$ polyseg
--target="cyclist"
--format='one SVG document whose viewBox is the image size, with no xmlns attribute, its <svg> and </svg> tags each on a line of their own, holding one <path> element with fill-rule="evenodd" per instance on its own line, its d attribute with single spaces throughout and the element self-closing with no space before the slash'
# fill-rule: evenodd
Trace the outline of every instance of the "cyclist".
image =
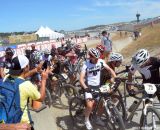
<svg viewBox="0 0 160 130">
<path fill-rule="evenodd" d="M 47 69 L 47 67 L 51 65 L 52 56 L 50 55 L 51 53 L 47 48 L 46 50 L 45 48 L 44 53 L 41 57 L 41 60 L 44 61 L 43 68 L 43 69 Z"/>
<path fill-rule="evenodd" d="M 123 56 L 119 53 L 112 52 L 109 57 L 108 63 L 107 64 L 111 69 L 115 71 L 115 69 L 119 67 L 121 65 L 123 58 Z M 111 76 L 110 72 L 109 74 L 107 70 L 103 69 L 102 68 L 101 79 L 101 85 L 103 85 L 107 82 L 112 82 L 111 80 Z"/>
<path fill-rule="evenodd" d="M 1 71 L 0 76 L 1 78 L 5 78 L 4 77 L 9 71 L 10 66 L 11 68 L 11 62 L 13 58 L 14 56 L 15 58 L 15 52 L 12 48 L 8 47 L 9 48 L 6 48 L 5 52 L 5 56 L 1 58 L 0 69 L 0 73 Z"/>
<path fill-rule="evenodd" d="M 149 50 L 144 49 L 140 49 L 132 58 L 131 64 L 132 62 L 132 64 L 130 68 L 129 77 L 129 81 L 132 81 L 132 75 L 134 75 L 137 70 L 142 76 L 143 82 L 143 83 L 147 83 L 160 84 L 160 70 L 159 72 L 160 66 L 160 59 L 159 59 L 155 57 L 150 57 L 150 55 L 148 51 Z M 160 88 L 157 87 L 157 88 L 156 97 L 157 95 L 159 102 L 160 100 Z M 134 95 L 135 92 L 133 88 L 132 89 L 130 85 L 129 91 L 130 95 Z"/>
<path fill-rule="evenodd" d="M 37 89 L 31 82 L 27 80 L 25 81 L 21 84 L 19 86 L 20 95 L 20 99 L 21 109 L 23 110 L 23 114 L 21 120 L 22 123 L 31 123 L 29 117 L 28 109 L 27 107 L 29 106 L 26 106 L 28 98 L 32 99 L 33 100 L 39 101 L 43 101 L 45 97 L 45 93 L 46 79 L 48 78 L 48 74 L 49 70 L 47 68 L 47 70 L 42 72 L 42 78 L 41 82 L 40 93 Z M 9 73 L 11 76 L 15 76 L 21 79 L 23 79 L 25 80 L 25 75 L 28 73 L 29 69 L 29 61 L 27 57 L 23 55 L 19 55 L 14 58 L 13 58 L 11 66 Z M 31 130 L 34 130 L 33 125 Z M 24 109 L 25 107 L 25 111 Z"/>
<path fill-rule="evenodd" d="M 123 56 L 119 53 L 112 52 L 110 56 L 107 64 L 115 71 L 115 68 L 119 67 L 121 65 L 123 58 Z"/>
<path fill-rule="evenodd" d="M 116 75 L 112 69 L 101 59 L 99 59 L 100 55 L 99 51 L 97 49 L 93 48 L 91 48 L 88 53 L 89 55 L 89 59 L 85 61 L 82 67 L 82 69 L 80 75 L 80 82 L 82 86 L 85 91 L 86 106 L 85 113 L 85 124 L 87 129 L 89 130 L 93 129 L 93 128 L 89 120 L 90 112 L 91 114 L 94 103 L 93 97 L 91 93 L 90 94 L 90 89 L 99 89 L 100 83 L 100 74 L 102 67 L 103 67 L 108 70 L 111 74 L 114 79 L 116 76 Z M 96 123 L 100 125 L 104 125 L 104 123 L 98 116 Z"/>
</svg>

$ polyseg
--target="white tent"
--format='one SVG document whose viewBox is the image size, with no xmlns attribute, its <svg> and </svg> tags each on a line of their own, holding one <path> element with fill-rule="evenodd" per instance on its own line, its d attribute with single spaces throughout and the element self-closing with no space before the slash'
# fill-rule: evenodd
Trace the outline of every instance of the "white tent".
<svg viewBox="0 0 160 130">
<path fill-rule="evenodd" d="M 64 37 L 64 34 L 63 34 L 56 32 L 55 32 L 48 27 L 47 26 L 45 27 L 41 26 L 35 34 L 36 34 L 40 37 L 49 37 L 51 39 L 55 39 Z"/>
</svg>

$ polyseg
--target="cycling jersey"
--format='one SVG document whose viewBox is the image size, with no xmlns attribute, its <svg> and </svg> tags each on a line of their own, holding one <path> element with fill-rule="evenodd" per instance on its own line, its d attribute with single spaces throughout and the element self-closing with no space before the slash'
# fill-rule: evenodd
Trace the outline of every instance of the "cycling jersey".
<svg viewBox="0 0 160 130">
<path fill-rule="evenodd" d="M 87 77 L 86 75 L 86 79 L 87 85 L 92 86 L 99 86 L 100 84 L 100 74 L 102 67 L 106 65 L 106 64 L 102 59 L 98 59 L 98 60 L 96 64 L 92 64 L 89 60 L 85 61 L 82 67 L 82 70 L 81 71 L 85 73 L 86 73 Z"/>
<path fill-rule="evenodd" d="M 160 59 L 159 59 L 155 57 L 150 57 L 150 63 L 146 66 L 142 68 L 139 67 L 135 65 L 133 65 L 130 67 L 130 71 L 133 75 L 136 71 L 140 71 L 138 72 L 142 75 L 143 81 L 143 83 L 147 83 L 160 84 Z"/>
</svg>

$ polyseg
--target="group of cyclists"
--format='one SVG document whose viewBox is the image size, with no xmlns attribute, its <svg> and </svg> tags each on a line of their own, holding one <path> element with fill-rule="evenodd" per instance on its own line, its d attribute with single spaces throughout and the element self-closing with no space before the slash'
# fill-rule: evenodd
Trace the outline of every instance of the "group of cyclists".
<svg viewBox="0 0 160 130">
<path fill-rule="evenodd" d="M 68 58 L 73 66 L 77 61 L 78 56 L 83 49 L 79 44 L 69 44 L 67 43 L 62 45 L 62 47 L 57 48 L 53 44 L 51 50 L 45 49 L 43 51 L 37 50 L 35 44 L 31 45 L 31 50 L 25 50 L 25 55 L 18 55 L 17 57 L 13 49 L 9 47 L 5 50 L 5 56 L 0 58 L 1 61 L 0 66 L 0 78 L 3 79 L 8 76 L 17 77 L 22 80 L 25 80 L 19 86 L 21 106 L 21 110 L 25 109 L 21 119 L 21 122 L 31 123 L 27 110 L 26 106 L 28 98 L 38 101 L 43 101 L 45 97 L 45 91 L 46 81 L 49 74 L 54 73 L 61 73 L 62 71 L 67 73 L 67 65 L 64 64 Z M 84 113 L 85 117 L 84 122 L 87 130 L 93 130 L 93 127 L 90 121 L 90 115 L 94 106 L 94 95 L 90 92 L 92 88 L 94 90 L 99 90 L 99 86 L 109 83 L 114 83 L 117 76 L 115 71 L 117 67 L 118 67 L 122 64 L 123 58 L 122 54 L 114 52 L 108 52 L 108 50 L 103 44 L 99 44 L 94 48 L 88 48 L 86 59 L 81 67 L 80 78 L 79 76 L 79 81 L 83 90 L 84 90 L 84 94 L 86 102 L 86 108 Z M 160 72 L 159 74 L 160 66 L 160 59 L 155 57 L 151 57 L 149 53 L 146 49 L 141 49 L 135 53 L 132 58 L 131 63 L 128 74 L 128 80 L 132 82 L 132 77 L 135 73 L 137 71 L 142 75 L 143 83 L 147 83 L 160 84 Z M 97 125 L 105 126 L 105 123 L 101 119 L 101 115 L 103 112 L 103 107 L 100 107 L 96 121 Z M 40 86 L 39 91 L 37 89 L 31 81 L 33 79 L 38 81 L 38 85 Z M 131 96 L 135 94 L 135 90 L 134 90 L 133 86 L 130 86 L 129 93 Z M 157 89 L 156 95 L 160 101 L 160 90 L 158 87 Z M 63 67 L 60 67 L 62 63 L 63 63 Z M 76 76 L 75 77 L 71 80 L 75 80 Z M 32 126 L 32 130 L 34 129 Z"/>
</svg>

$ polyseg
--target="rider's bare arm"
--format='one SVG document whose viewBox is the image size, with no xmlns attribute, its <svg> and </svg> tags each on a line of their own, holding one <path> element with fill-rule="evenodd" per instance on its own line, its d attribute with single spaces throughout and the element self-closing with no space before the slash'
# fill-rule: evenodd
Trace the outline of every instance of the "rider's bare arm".
<svg viewBox="0 0 160 130">
<path fill-rule="evenodd" d="M 112 78 L 115 78 L 116 76 L 115 72 L 106 64 L 103 64 L 104 68 L 110 72 L 112 76 Z"/>
<path fill-rule="evenodd" d="M 40 64 L 35 68 L 31 70 L 27 73 L 25 74 L 25 78 L 29 77 L 36 73 L 41 71 L 42 67 L 44 62 L 40 62 Z"/>
<path fill-rule="evenodd" d="M 45 98 L 45 91 L 46 85 L 46 81 L 48 77 L 49 68 L 47 68 L 47 70 L 42 72 L 41 77 L 42 77 L 41 84 L 40 91 L 41 97 L 36 101 L 43 101 Z"/>
<path fill-rule="evenodd" d="M 86 75 L 85 72 L 82 71 L 80 74 L 80 80 L 79 80 L 81 85 L 84 89 L 88 88 L 86 84 L 85 85 L 85 80 L 84 80 Z"/>
<path fill-rule="evenodd" d="M 4 70 L 4 68 L 0 68 L 0 75 L 3 79 L 5 77 Z"/>
</svg>

